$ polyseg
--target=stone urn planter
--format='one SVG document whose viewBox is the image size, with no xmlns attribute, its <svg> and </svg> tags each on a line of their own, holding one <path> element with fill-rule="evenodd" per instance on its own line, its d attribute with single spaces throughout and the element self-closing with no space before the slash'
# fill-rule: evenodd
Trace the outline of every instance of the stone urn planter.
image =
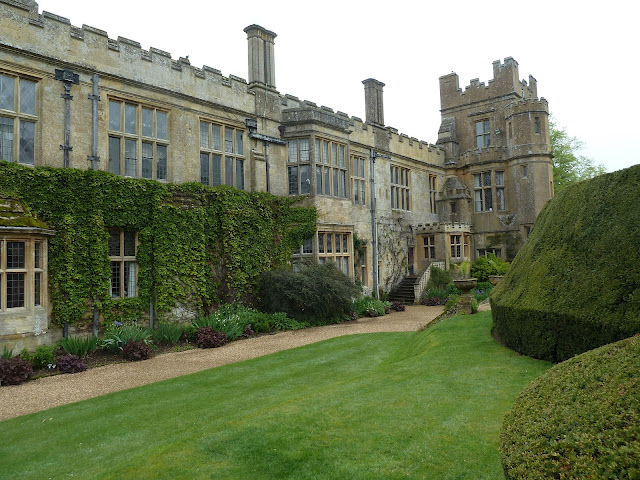
<svg viewBox="0 0 640 480">
<path fill-rule="evenodd" d="M 493 275 L 495 276 L 490 276 L 489 279 L 490 283 L 495 286 L 505 277 L 501 275 Z"/>
<path fill-rule="evenodd" d="M 458 313 L 463 314 L 472 314 L 472 297 L 470 291 L 477 286 L 477 278 L 469 278 L 468 279 L 454 280 L 453 282 L 457 289 L 463 291 L 458 304 Z"/>
</svg>

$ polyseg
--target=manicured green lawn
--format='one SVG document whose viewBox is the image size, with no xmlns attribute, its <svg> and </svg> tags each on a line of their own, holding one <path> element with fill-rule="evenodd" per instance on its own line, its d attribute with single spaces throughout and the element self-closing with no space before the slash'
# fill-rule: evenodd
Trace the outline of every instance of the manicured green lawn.
<svg viewBox="0 0 640 480">
<path fill-rule="evenodd" d="M 518 355 L 495 343 L 490 335 L 491 315 L 487 313 L 448 319 L 423 332 L 358 335 L 343 337 L 114 394 L 18 418 L 0 422 L 0 478 L 39 479 L 269 479 L 503 479 L 498 448 L 502 418 L 519 392 L 551 365 Z"/>
</svg>

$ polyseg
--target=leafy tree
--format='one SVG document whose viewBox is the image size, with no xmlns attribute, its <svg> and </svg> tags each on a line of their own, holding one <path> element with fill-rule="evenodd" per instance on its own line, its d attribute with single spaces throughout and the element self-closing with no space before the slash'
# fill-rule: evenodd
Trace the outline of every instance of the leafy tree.
<svg viewBox="0 0 640 480">
<path fill-rule="evenodd" d="M 568 134 L 565 127 L 559 128 L 553 119 L 549 118 L 550 140 L 553 158 L 553 172 L 555 191 L 557 192 L 566 186 L 577 182 L 597 176 L 606 172 L 604 165 L 600 164 L 595 164 L 593 159 L 578 154 L 578 152 L 584 148 L 584 142 Z"/>
</svg>

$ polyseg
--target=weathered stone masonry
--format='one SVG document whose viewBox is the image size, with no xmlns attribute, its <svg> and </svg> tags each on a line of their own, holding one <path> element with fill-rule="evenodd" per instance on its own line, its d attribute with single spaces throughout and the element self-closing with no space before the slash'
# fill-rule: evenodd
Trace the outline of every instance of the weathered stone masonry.
<svg viewBox="0 0 640 480">
<path fill-rule="evenodd" d="M 293 263 L 306 259 L 335 262 L 345 273 L 362 281 L 366 292 L 389 291 L 410 272 L 421 273 L 432 261 L 459 262 L 492 251 L 507 258 L 521 245 L 541 208 L 553 194 L 547 101 L 537 97 L 537 80 L 520 81 L 517 62 L 511 58 L 494 63 L 493 79 L 486 85 L 474 79 L 463 91 L 454 72 L 440 78 L 442 122 L 435 145 L 401 133 L 384 124 L 383 83 L 374 79 L 364 80 L 366 121 L 276 90 L 275 33 L 253 24 L 245 29 L 248 41 L 248 81 L 235 75 L 223 76 L 218 68 L 192 66 L 187 58 L 173 59 L 169 53 L 155 48 L 143 50 L 138 42 L 124 37 L 110 38 L 107 32 L 91 26 L 75 27 L 64 17 L 40 11 L 36 2 L 25 0 L 0 0 L 0 90 L 0 122 L 3 159 L 26 164 L 87 169 L 96 168 L 127 176 L 150 178 L 163 182 L 196 182 L 229 184 L 248 191 L 268 191 L 276 195 L 305 195 L 304 205 L 315 206 L 319 212 L 318 232 L 293 256 Z M 33 111 L 21 111 L 21 102 L 34 84 Z M 0 325 L 11 313 L 5 304 L 0 306 Z M 354 254 L 354 238 L 362 247 L 362 256 Z M 372 224 L 377 226 L 376 253 Z"/>
</svg>

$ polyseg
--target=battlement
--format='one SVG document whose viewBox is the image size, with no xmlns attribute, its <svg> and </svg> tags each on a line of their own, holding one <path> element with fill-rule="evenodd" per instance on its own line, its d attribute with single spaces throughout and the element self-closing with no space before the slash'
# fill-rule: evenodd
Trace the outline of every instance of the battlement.
<svg viewBox="0 0 640 480">
<path fill-rule="evenodd" d="M 510 94 L 522 98 L 531 98 L 537 96 L 537 80 L 529 75 L 529 85 L 526 80 L 519 81 L 518 63 L 511 57 L 506 57 L 503 64 L 499 60 L 493 61 L 493 79 L 489 80 L 487 84 L 476 78 L 471 80 L 469 85 L 463 91 L 459 86 L 459 76 L 454 72 L 440 77 L 441 107 L 443 111 L 449 109 L 485 101 Z"/>
<path fill-rule="evenodd" d="M 212 85 L 203 90 L 197 83 L 203 80 L 221 88 L 225 87 L 243 93 L 248 93 L 248 85 L 245 79 L 236 75 L 223 76 L 220 70 L 204 65 L 200 68 L 192 66 L 187 56 L 174 59 L 169 52 L 153 47 L 148 50 L 142 49 L 140 42 L 120 36 L 115 39 L 109 37 L 106 31 L 84 24 L 80 27 L 73 26 L 69 19 L 46 11 L 39 13 L 37 3 L 25 0 L 0 0 L 0 31 L 9 31 L 13 33 L 0 39 L 0 47 L 18 49 L 45 56 L 62 65 L 72 64 L 79 74 L 101 73 L 130 78 L 144 83 L 193 95 L 209 91 Z M 213 97 L 222 99 L 219 93 Z"/>
<path fill-rule="evenodd" d="M 549 109 L 547 100 L 543 98 L 529 98 L 525 99 L 521 99 L 513 102 L 505 106 L 505 118 L 508 119 L 514 115 L 516 115 L 524 113 L 537 112 L 549 114 Z"/>
</svg>

